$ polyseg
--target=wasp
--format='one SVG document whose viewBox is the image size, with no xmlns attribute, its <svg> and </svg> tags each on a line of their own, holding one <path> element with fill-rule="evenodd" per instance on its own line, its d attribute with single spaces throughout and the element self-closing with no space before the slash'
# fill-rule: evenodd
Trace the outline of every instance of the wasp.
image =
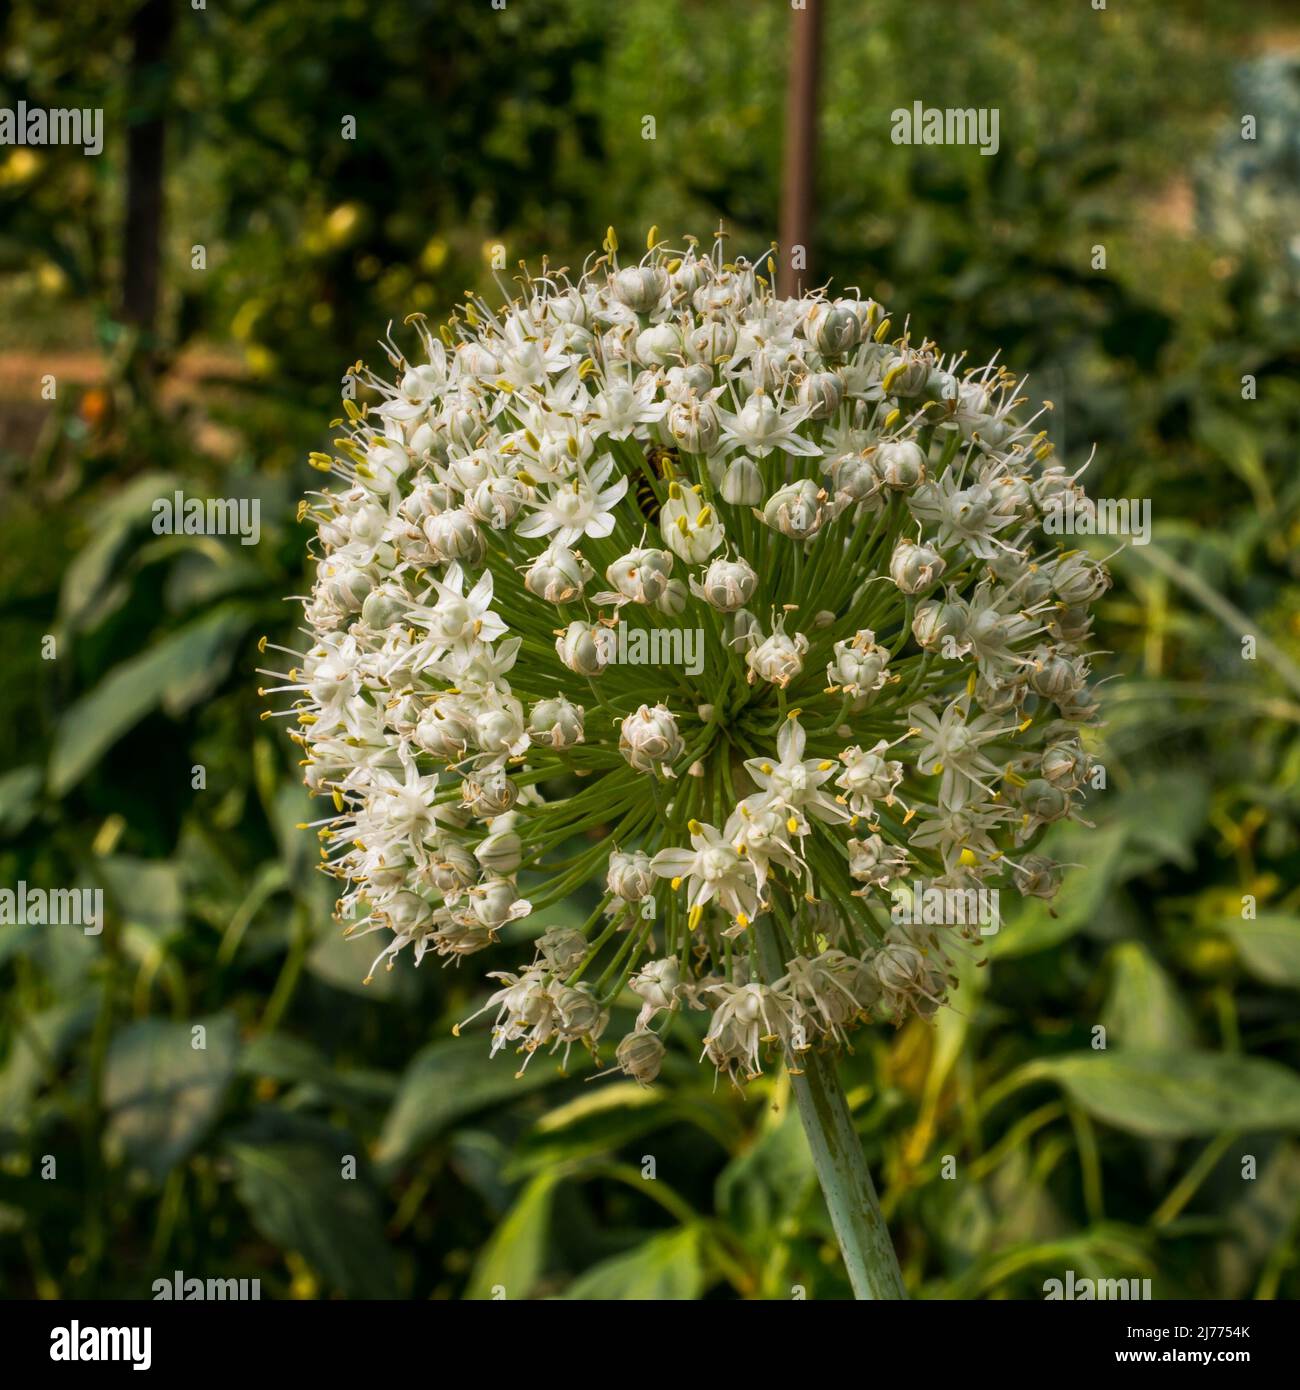
<svg viewBox="0 0 1300 1390">
<path fill-rule="evenodd" d="M 646 462 L 656 478 L 661 480 L 679 474 L 679 455 L 678 450 L 648 443 L 644 449 Z M 638 508 L 645 519 L 652 525 L 658 525 L 661 508 L 661 503 L 650 480 L 643 471 L 638 471 L 634 483 L 634 495 Z"/>
</svg>

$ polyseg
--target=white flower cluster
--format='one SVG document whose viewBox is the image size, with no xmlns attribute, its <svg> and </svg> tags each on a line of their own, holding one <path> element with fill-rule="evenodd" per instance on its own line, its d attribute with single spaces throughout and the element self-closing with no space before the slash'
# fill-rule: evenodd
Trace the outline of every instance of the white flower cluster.
<svg viewBox="0 0 1300 1390">
<path fill-rule="evenodd" d="M 505 925 L 603 882 L 603 897 L 584 928 L 551 929 L 520 974 L 496 972 L 494 1048 L 595 1048 L 619 996 L 641 999 L 638 1021 L 615 1051 L 620 1068 L 644 1082 L 658 1073 L 662 1030 L 680 1007 L 711 1010 L 703 1051 L 733 1078 L 757 1073 L 767 1048 L 836 1045 L 861 1020 L 933 1013 L 950 987 L 955 929 L 894 923 L 889 893 L 914 872 L 954 889 L 1003 879 L 1022 893 L 1052 896 L 1060 867 L 1022 849 L 1043 825 L 1076 815 L 1091 765 L 1079 736 L 1098 708 L 1089 686 L 1090 606 L 1110 581 L 1084 553 L 1057 553 L 1040 525 L 1047 506 L 1078 486 L 1033 420 L 1018 420 L 1022 384 L 997 364 L 974 370 L 905 332 L 870 298 L 776 298 L 765 266 L 656 242 L 636 263 L 620 261 L 613 233 L 576 283 L 543 265 L 501 309 L 472 298 L 437 337 L 417 318 L 419 361 L 387 344 L 396 384 L 358 371 L 372 404 L 347 401 L 335 453 L 311 459 L 336 480 L 302 505 L 317 527 L 314 586 L 305 606 L 310 645 L 280 677 L 312 790 L 333 798 L 334 813 L 318 825 L 328 870 L 349 884 L 339 903 L 352 931 L 388 934 L 376 965 L 404 949 L 456 959 L 494 944 Z M 617 629 L 704 636 L 699 673 L 618 661 Z M 764 980 L 755 938 L 769 932 L 787 972 Z"/>
</svg>

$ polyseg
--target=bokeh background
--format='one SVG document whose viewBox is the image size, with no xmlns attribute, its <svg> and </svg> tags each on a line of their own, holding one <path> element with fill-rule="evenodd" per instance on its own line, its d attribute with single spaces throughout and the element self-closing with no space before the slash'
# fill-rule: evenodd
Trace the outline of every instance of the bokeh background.
<svg viewBox="0 0 1300 1390">
<path fill-rule="evenodd" d="M 785 0 L 485 0 L 227 0 L 198 11 L 184 0 L 0 4 L 0 105 L 103 107 L 105 150 L 0 148 L 0 885 L 102 886 L 107 929 L 0 926 L 0 1284 L 7 1295 L 146 1297 L 158 1277 L 260 1278 L 263 1297 L 486 1296 L 781 1298 L 848 1294 L 786 1083 L 775 1073 L 739 1094 L 696 1063 L 701 1014 L 687 1017 L 656 1088 L 487 1060 L 485 1034 L 449 1031 L 480 999 L 482 972 L 403 967 L 361 987 L 371 950 L 338 938 L 288 740 L 259 714 L 256 639 L 288 634 L 306 568 L 296 501 L 315 480 L 304 457 L 327 441 L 344 371 L 412 310 L 439 319 L 468 288 L 490 289 L 490 252 L 577 266 L 612 223 L 625 241 L 726 227 L 751 255 L 776 236 L 790 14 Z M 1300 841 L 1300 23 L 1282 0 L 1045 5 L 1035 0 L 828 0 L 816 208 L 819 272 L 881 299 L 947 348 L 1002 356 L 1056 405 L 1051 428 L 1096 495 L 1151 499 L 1154 543 L 1120 553 L 1097 629 L 1108 692 L 1095 830 L 1057 836 L 1071 870 L 1053 916 L 1039 903 L 1013 917 L 938 1022 L 862 1032 L 845 1079 L 911 1289 L 925 1297 L 1039 1298 L 1048 1277 L 1150 1277 L 1158 1297 L 1293 1298 L 1300 1287 Z M 1000 108 L 1001 150 L 892 145 L 889 112 L 914 102 Z M 153 535 L 151 502 L 174 492 L 262 500 L 262 541 Z M 584 919 L 580 900 L 546 917 Z"/>
</svg>

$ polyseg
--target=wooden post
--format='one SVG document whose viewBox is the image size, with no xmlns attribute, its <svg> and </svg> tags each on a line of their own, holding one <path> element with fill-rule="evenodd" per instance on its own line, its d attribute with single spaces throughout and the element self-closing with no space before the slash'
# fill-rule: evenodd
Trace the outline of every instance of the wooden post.
<svg viewBox="0 0 1300 1390">
<path fill-rule="evenodd" d="M 122 252 L 123 262 L 122 315 L 125 322 L 139 329 L 146 351 L 152 348 L 159 301 L 164 201 L 165 70 L 174 18 L 172 0 L 143 0 L 129 23 L 133 46 L 128 75 L 128 102 L 141 102 L 144 108 L 139 119 L 132 122 L 128 134 L 126 205 Z"/>
<path fill-rule="evenodd" d="M 792 8 L 792 43 L 787 92 L 786 131 L 783 166 L 779 248 L 778 292 L 785 297 L 795 296 L 813 283 L 812 241 L 814 232 L 817 101 L 821 62 L 822 0 L 803 0 Z M 802 248 L 803 266 L 798 268 L 793 263 L 797 247 Z"/>
</svg>

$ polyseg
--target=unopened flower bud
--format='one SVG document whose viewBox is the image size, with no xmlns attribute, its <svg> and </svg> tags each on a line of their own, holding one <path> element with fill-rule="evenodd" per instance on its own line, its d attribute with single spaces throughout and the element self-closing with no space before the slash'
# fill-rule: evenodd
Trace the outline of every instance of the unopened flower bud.
<svg viewBox="0 0 1300 1390">
<path fill-rule="evenodd" d="M 743 454 L 733 457 L 727 465 L 720 486 L 720 494 L 728 504 L 754 506 L 763 498 L 763 484 L 761 474 L 754 460 Z"/>
<path fill-rule="evenodd" d="M 721 422 L 713 402 L 706 399 L 691 398 L 673 405 L 667 416 L 667 428 L 681 449 L 690 453 L 709 454 L 716 447 L 721 433 Z"/>
<path fill-rule="evenodd" d="M 806 540 L 816 535 L 826 518 L 824 506 L 826 495 L 812 479 L 804 479 L 779 488 L 768 500 L 761 514 L 765 523 L 785 536 L 795 540 Z"/>
<path fill-rule="evenodd" d="M 568 669 L 585 676 L 595 676 L 601 674 L 609 663 L 610 649 L 610 631 L 598 624 L 592 624 L 579 620 L 574 620 L 556 641 L 556 649 L 561 661 Z"/>
<path fill-rule="evenodd" d="M 653 604 L 661 598 L 667 586 L 673 565 L 673 556 L 664 550 L 654 549 L 637 549 L 627 553 L 609 565 L 606 571 L 606 579 L 624 598 L 642 604 Z"/>
<path fill-rule="evenodd" d="M 689 594 L 686 583 L 679 578 L 673 578 L 668 580 L 662 593 L 654 605 L 659 611 L 669 616 L 678 616 L 684 612 L 687 606 Z"/>
<path fill-rule="evenodd" d="M 551 969 L 561 975 L 567 974 L 576 968 L 588 953 L 589 943 L 585 935 L 575 928 L 553 927 L 543 933 L 536 942 L 538 951 Z"/>
<path fill-rule="evenodd" d="M 645 265 L 622 269 L 613 277 L 612 288 L 615 298 L 638 314 L 647 314 L 656 307 L 667 288 L 667 275 L 656 266 Z"/>
<path fill-rule="evenodd" d="M 561 695 L 551 699 L 544 699 L 537 702 L 530 713 L 528 728 L 531 742 L 536 746 L 563 750 L 584 741 L 584 707 L 575 705 Z"/>
<path fill-rule="evenodd" d="M 900 539 L 891 557 L 889 570 L 891 578 L 902 593 L 912 595 L 924 592 L 933 586 L 945 571 L 946 563 L 941 554 L 929 544 L 918 544 L 906 539 Z"/>
<path fill-rule="evenodd" d="M 655 1033 L 647 1031 L 638 1031 L 625 1035 L 616 1048 L 615 1056 L 622 1071 L 642 1085 L 647 1085 L 654 1081 L 659 1074 L 665 1053 L 664 1045 Z"/>
<path fill-rule="evenodd" d="M 610 854 L 606 883 L 610 893 L 627 902 L 640 902 L 652 890 L 654 879 L 648 854 L 638 851 L 628 853 L 615 851 Z"/>
<path fill-rule="evenodd" d="M 798 386 L 797 397 L 808 419 L 823 420 L 832 418 L 839 409 L 844 393 L 844 383 L 838 374 L 831 372 L 811 373 L 803 379 Z"/>
<path fill-rule="evenodd" d="M 535 558 L 524 577 L 524 586 L 530 593 L 549 602 L 560 604 L 581 597 L 586 577 L 583 563 L 574 551 L 562 546 L 552 545 Z"/>
<path fill-rule="evenodd" d="M 700 580 L 691 579 L 691 591 L 721 613 L 732 613 L 747 603 L 757 589 L 758 575 L 745 559 L 715 558 L 709 565 Z"/>
<path fill-rule="evenodd" d="M 427 539 L 437 555 L 445 561 L 457 561 L 470 565 L 480 564 L 486 552 L 486 544 L 478 525 L 468 510 L 457 508 L 426 518 L 423 528 Z"/>
<path fill-rule="evenodd" d="M 522 840 L 513 830 L 505 829 L 498 831 L 494 830 L 481 841 L 474 851 L 475 857 L 485 870 L 492 873 L 506 875 L 516 873 L 522 860 Z"/>
<path fill-rule="evenodd" d="M 918 444 L 909 440 L 883 442 L 871 457 L 873 465 L 884 485 L 892 490 L 905 491 L 913 489 L 926 480 L 926 461 L 924 453 Z"/>
<path fill-rule="evenodd" d="M 673 776 L 671 764 L 681 757 L 686 747 L 678 731 L 675 718 L 667 706 L 661 703 L 653 707 L 641 705 L 637 711 L 623 719 L 620 733 L 619 748 L 630 765 L 638 771 Z"/>
</svg>

